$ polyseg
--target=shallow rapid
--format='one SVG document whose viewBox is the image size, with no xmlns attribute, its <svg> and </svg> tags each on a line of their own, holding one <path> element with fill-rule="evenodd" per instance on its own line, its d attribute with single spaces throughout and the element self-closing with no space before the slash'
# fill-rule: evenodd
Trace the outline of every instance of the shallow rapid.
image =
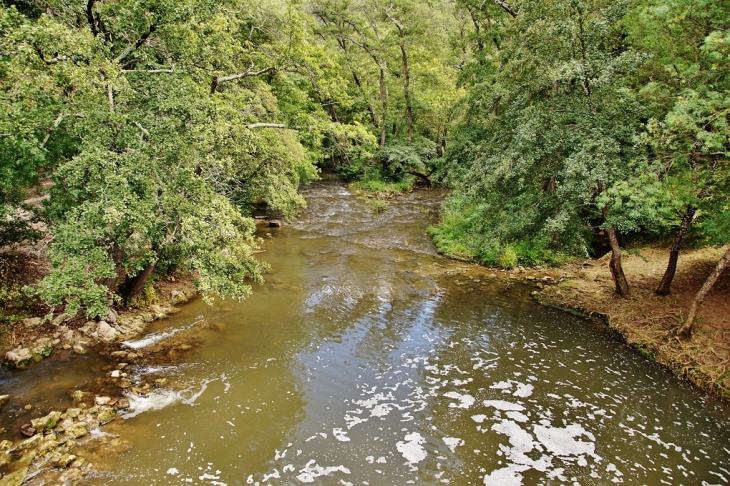
<svg viewBox="0 0 730 486">
<path fill-rule="evenodd" d="M 209 306 L 196 299 L 171 318 L 157 323 L 149 335 L 127 344 L 138 350 L 207 326 L 180 364 L 133 370 L 169 379 L 169 384 L 144 397 L 133 397 L 130 409 L 108 429 L 133 445 L 128 452 L 98 456 L 90 483 L 103 485 L 254 484 L 391 485 L 648 484 L 730 484 L 730 410 L 637 355 L 595 326 L 573 316 L 533 304 L 528 290 L 491 279 L 489 270 L 438 257 L 424 229 L 436 221 L 439 198 L 436 192 L 418 191 L 391 201 L 386 212 L 373 214 L 363 198 L 336 181 L 322 181 L 305 189 L 309 207 L 298 219 L 280 229 L 262 229 L 265 252 L 259 256 L 272 266 L 264 285 L 255 287 L 253 296 L 242 303 L 222 302 Z"/>
</svg>

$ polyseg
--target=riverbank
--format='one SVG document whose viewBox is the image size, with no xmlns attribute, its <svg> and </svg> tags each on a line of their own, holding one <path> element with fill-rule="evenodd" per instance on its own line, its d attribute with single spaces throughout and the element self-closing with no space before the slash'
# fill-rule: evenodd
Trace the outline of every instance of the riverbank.
<svg viewBox="0 0 730 486">
<path fill-rule="evenodd" d="M 561 269 L 560 284 L 536 291 L 533 296 L 542 304 L 601 320 L 618 333 L 625 342 L 647 358 L 665 367 L 704 390 L 724 400 L 730 400 L 730 284 L 730 271 L 723 274 L 701 307 L 692 338 L 686 342 L 677 338 L 676 331 L 683 323 L 695 295 L 726 249 L 706 248 L 683 250 L 670 295 L 663 298 L 653 293 L 664 273 L 668 252 L 665 248 L 646 247 L 640 249 L 639 254 L 623 255 L 623 266 L 633 293 L 630 298 L 620 299 L 615 296 L 613 282 L 608 266 L 609 254 L 600 259 L 573 264 Z"/>
</svg>

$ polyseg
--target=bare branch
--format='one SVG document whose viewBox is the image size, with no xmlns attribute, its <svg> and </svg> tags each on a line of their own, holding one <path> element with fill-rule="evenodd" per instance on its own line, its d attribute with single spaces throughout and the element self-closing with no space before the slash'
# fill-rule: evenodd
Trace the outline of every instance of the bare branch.
<svg viewBox="0 0 730 486">
<path fill-rule="evenodd" d="M 282 129 L 297 130 L 301 130 L 297 127 L 291 127 L 287 125 L 283 124 L 269 123 L 252 123 L 254 124 L 245 125 L 245 129 L 268 128 Z"/>
<path fill-rule="evenodd" d="M 253 71 L 253 62 L 251 66 L 247 71 L 242 73 L 234 75 L 222 77 L 213 77 L 211 84 L 211 94 L 215 94 L 217 87 L 220 83 L 225 82 L 231 81 L 239 79 L 246 77 L 252 77 L 257 76 L 276 70 L 276 67 L 270 67 L 257 71 Z"/>
<path fill-rule="evenodd" d="M 43 140 L 41 144 L 41 146 L 45 146 L 49 139 L 53 133 L 55 131 L 62 121 L 64 117 L 64 113 L 61 113 L 54 122 L 53 126 L 46 135 Z"/>
</svg>

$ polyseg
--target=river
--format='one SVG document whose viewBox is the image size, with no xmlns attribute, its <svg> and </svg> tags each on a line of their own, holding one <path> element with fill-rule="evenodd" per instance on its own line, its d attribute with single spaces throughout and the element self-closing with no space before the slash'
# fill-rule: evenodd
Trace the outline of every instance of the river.
<svg viewBox="0 0 730 486">
<path fill-rule="evenodd" d="M 138 349 L 176 339 L 194 346 L 173 364 L 132 368 L 136 376 L 168 377 L 168 382 L 146 397 L 134 398 L 124 417 L 101 429 L 124 440 L 130 449 L 120 454 L 97 453 L 89 483 L 102 485 L 259 484 L 383 485 L 436 484 L 464 485 L 607 484 L 730 484 L 730 410 L 614 340 L 601 327 L 534 303 L 529 297 L 530 288 L 490 278 L 490 270 L 438 257 L 424 229 L 436 220 L 440 198 L 436 192 L 417 191 L 393 200 L 385 212 L 373 214 L 364 200 L 336 181 L 324 180 L 304 189 L 309 206 L 296 221 L 263 232 L 265 252 L 259 256 L 272 266 L 264 285 L 254 287 L 254 295 L 243 303 L 220 302 L 210 306 L 196 298 L 172 318 L 155 323 L 147 337 L 127 344 Z M 40 363 L 31 380 L 41 380 L 40 373 L 59 373 Z"/>
</svg>

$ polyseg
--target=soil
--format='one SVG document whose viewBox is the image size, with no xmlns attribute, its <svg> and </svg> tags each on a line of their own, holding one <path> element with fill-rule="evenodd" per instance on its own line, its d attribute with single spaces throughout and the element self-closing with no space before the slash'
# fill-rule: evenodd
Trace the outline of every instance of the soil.
<svg viewBox="0 0 730 486">
<path fill-rule="evenodd" d="M 725 270 L 700 308 L 691 340 L 680 340 L 675 333 L 683 323 L 697 292 L 727 249 L 711 247 L 683 250 L 669 296 L 662 297 L 653 293 L 664 273 L 668 258 L 668 249 L 655 247 L 644 247 L 631 254 L 623 254 L 622 263 L 632 291 L 630 298 L 621 299 L 616 296 L 613 282 L 608 265 L 610 253 L 599 259 L 570 265 L 561 271 L 562 280 L 557 286 L 547 287 L 534 295 L 541 303 L 601 319 L 618 332 L 626 342 L 648 358 L 656 361 L 705 390 L 725 400 L 730 400 L 730 271 Z"/>
</svg>

